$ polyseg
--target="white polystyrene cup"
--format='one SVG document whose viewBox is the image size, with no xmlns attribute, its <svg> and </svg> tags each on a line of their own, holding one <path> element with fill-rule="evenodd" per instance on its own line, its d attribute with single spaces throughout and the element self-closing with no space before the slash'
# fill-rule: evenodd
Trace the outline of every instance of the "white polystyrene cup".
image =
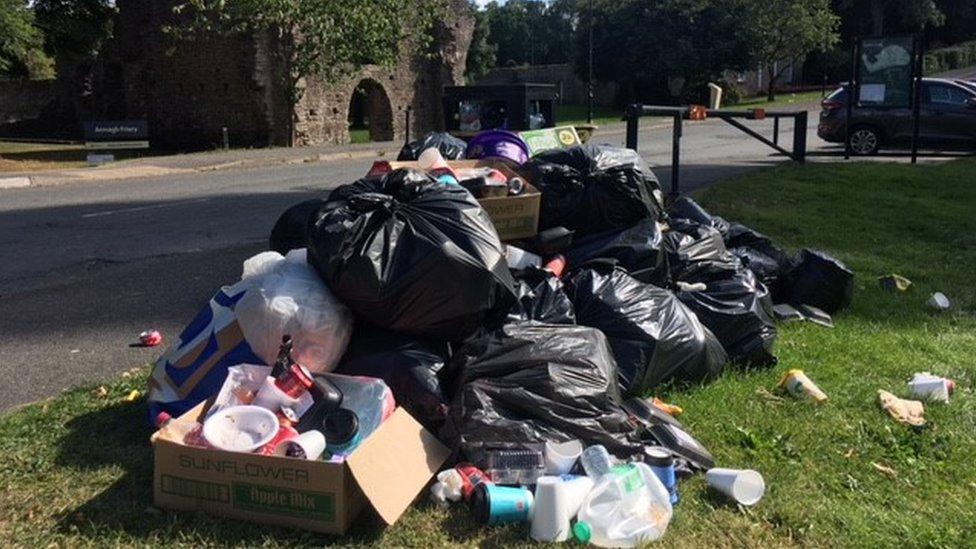
<svg viewBox="0 0 976 549">
<path fill-rule="evenodd" d="M 762 476 L 754 470 L 743 470 L 720 468 L 713 468 L 706 471 L 706 481 L 710 487 L 731 498 L 738 503 L 747 506 L 755 505 L 763 496 L 765 489 L 765 484 Z"/>
<path fill-rule="evenodd" d="M 534 540 L 545 542 L 563 541 L 568 539 L 570 529 L 568 508 L 565 490 L 561 488 L 562 481 L 559 477 L 551 476 L 543 476 L 537 479 L 531 520 L 530 535 Z"/>
<path fill-rule="evenodd" d="M 932 294 L 926 303 L 930 307 L 937 310 L 947 310 L 950 308 L 951 304 L 950 300 L 941 292 L 937 292 Z"/>
<path fill-rule="evenodd" d="M 547 473 L 553 475 L 561 475 L 568 474 L 572 469 L 581 454 L 583 450 L 583 444 L 578 440 L 572 440 L 563 443 L 547 442 L 545 446 L 545 454 Z"/>
<path fill-rule="evenodd" d="M 278 456 L 285 456 L 290 448 L 297 445 L 303 452 L 306 460 L 316 460 L 320 458 L 326 447 L 326 440 L 324 436 L 320 431 L 315 430 L 311 430 L 301 434 L 296 438 L 284 441 L 275 447 L 274 454 Z"/>
</svg>

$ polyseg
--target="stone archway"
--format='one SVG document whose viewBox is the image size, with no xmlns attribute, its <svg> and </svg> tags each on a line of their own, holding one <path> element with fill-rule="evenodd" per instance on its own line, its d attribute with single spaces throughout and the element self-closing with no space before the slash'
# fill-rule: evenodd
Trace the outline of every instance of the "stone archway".
<svg viewBox="0 0 976 549">
<path fill-rule="evenodd" d="M 393 112 L 389 97 L 382 85 L 372 78 L 364 78 L 354 87 L 350 100 L 348 111 L 348 118 L 350 141 L 390 141 L 394 140 Z"/>
</svg>

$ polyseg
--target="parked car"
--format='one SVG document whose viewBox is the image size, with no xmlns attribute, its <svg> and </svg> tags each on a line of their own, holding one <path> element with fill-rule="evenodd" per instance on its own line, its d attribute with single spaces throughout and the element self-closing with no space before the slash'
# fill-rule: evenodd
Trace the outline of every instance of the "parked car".
<svg viewBox="0 0 976 549">
<path fill-rule="evenodd" d="M 976 150 L 976 88 L 949 79 L 923 78 L 922 86 L 919 128 L 920 144 L 942 148 Z M 851 150 L 854 154 L 863 155 L 875 154 L 882 148 L 896 148 L 910 145 L 912 134 L 912 108 L 889 107 L 855 106 L 853 110 L 850 137 Z M 818 134 L 825 142 L 844 143 L 846 136 L 846 127 L 848 92 L 842 86 L 823 99 Z"/>
</svg>

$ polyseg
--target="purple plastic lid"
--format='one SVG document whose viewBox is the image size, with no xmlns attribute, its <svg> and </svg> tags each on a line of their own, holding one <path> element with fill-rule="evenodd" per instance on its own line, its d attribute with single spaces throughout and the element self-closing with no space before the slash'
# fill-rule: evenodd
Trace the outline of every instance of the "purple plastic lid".
<svg viewBox="0 0 976 549">
<path fill-rule="evenodd" d="M 502 130 L 488 130 L 475 135 L 469 142 L 464 156 L 469 159 L 477 159 L 497 157 L 507 159 L 519 164 L 525 163 L 529 158 L 529 151 L 527 145 L 517 134 Z"/>
</svg>

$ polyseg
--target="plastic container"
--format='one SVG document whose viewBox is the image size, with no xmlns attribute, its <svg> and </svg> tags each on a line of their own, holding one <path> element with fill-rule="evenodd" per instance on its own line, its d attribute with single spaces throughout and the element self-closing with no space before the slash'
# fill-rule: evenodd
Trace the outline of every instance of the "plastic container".
<svg viewBox="0 0 976 549">
<path fill-rule="evenodd" d="M 327 448 L 330 454 L 349 455 L 358 446 L 362 439 L 359 418 L 355 412 L 344 408 L 340 408 L 325 416 L 321 426 L 327 442 Z"/>
<path fill-rule="evenodd" d="M 582 476 L 565 475 L 560 477 L 552 476 L 544 476 L 539 478 L 536 485 L 531 520 L 530 535 L 535 541 L 556 542 L 568 540 L 571 534 L 570 521 L 577 514 L 579 509 L 594 486 L 592 479 Z"/>
<path fill-rule="evenodd" d="M 586 448 L 578 458 L 587 476 L 596 481 L 598 481 L 613 468 L 615 462 L 613 457 L 609 453 L 603 445 L 594 445 Z"/>
<path fill-rule="evenodd" d="M 578 515 L 578 520 L 573 529 L 575 537 L 580 541 L 602 547 L 630 547 L 659 539 L 665 532 L 673 512 L 668 492 L 646 463 L 635 463 L 614 468 L 598 482 L 581 506 Z"/>
<path fill-rule="evenodd" d="M 759 473 L 753 470 L 743 470 L 720 468 L 711 468 L 706 473 L 706 481 L 709 487 L 727 496 L 739 504 L 746 506 L 755 505 L 763 496 L 765 489 L 764 479 Z"/>
<path fill-rule="evenodd" d="M 679 502 L 679 496 L 677 490 L 677 480 L 674 465 L 674 460 L 670 452 L 664 447 L 646 447 L 643 458 L 645 463 L 649 466 L 668 491 L 670 495 L 670 502 L 673 506 Z"/>
<path fill-rule="evenodd" d="M 502 130 L 488 130 L 475 135 L 469 142 L 465 154 L 466 158 L 470 159 L 493 158 L 503 158 L 521 165 L 528 160 L 530 155 L 527 145 L 517 134 Z"/>
<path fill-rule="evenodd" d="M 295 416 L 300 418 L 314 403 L 313 398 L 309 390 L 313 384 L 312 375 L 307 369 L 294 363 L 282 374 L 277 377 L 268 377 L 265 382 L 252 401 L 253 405 L 262 407 L 277 413 L 283 408 L 289 408 L 293 411 Z"/>
<path fill-rule="evenodd" d="M 491 478 L 494 483 L 505 485 L 534 485 L 537 479 L 545 474 L 545 459 L 542 451 L 530 449 L 495 449 L 487 452 L 487 466 L 485 471 Z"/>
</svg>

